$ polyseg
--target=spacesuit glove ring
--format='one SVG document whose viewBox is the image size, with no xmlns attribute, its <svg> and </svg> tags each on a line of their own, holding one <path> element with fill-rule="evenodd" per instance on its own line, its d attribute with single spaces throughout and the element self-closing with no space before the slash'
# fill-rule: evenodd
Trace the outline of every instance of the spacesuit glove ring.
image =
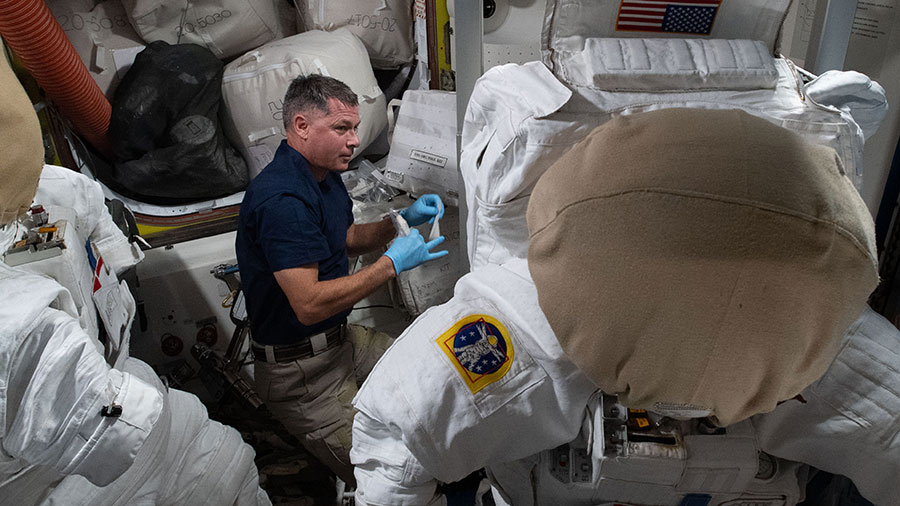
<svg viewBox="0 0 900 506">
<path fill-rule="evenodd" d="M 401 237 L 397 237 L 384 255 L 392 260 L 396 274 L 412 269 L 428 261 L 447 255 L 449 252 L 445 250 L 433 252 L 429 251 L 440 244 L 444 241 L 444 237 L 440 236 L 432 241 L 426 242 L 417 229 L 413 229 L 408 236 Z"/>
</svg>

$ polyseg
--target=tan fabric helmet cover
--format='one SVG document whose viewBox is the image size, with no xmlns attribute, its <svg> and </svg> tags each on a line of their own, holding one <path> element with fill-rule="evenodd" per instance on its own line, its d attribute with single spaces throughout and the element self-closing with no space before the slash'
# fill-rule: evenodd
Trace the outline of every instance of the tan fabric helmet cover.
<svg viewBox="0 0 900 506">
<path fill-rule="evenodd" d="M 12 70 L 0 44 L 0 161 L 0 226 L 7 224 L 28 210 L 34 197 L 42 168 L 44 154 L 40 126 L 32 105 L 25 92 Z"/>
<path fill-rule="evenodd" d="M 789 131 L 738 110 L 669 109 L 619 118 L 602 125 L 562 157 L 541 177 L 532 195 L 527 213 L 530 237 L 529 264 L 541 306 L 567 355 L 605 392 L 618 393 L 624 405 L 682 417 L 714 416 L 723 426 L 775 408 L 777 402 L 791 398 L 821 376 L 835 356 L 843 334 L 862 309 L 878 278 L 872 219 L 832 149 L 808 143 Z"/>
</svg>

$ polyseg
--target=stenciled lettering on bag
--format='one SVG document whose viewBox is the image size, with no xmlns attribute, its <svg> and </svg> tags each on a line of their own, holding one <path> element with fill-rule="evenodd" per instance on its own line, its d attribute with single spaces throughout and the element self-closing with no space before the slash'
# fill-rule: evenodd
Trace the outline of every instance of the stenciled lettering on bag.
<svg viewBox="0 0 900 506">
<path fill-rule="evenodd" d="M 386 32 L 396 32 L 397 18 L 382 17 L 366 14 L 355 14 L 350 16 L 347 25 L 356 26 L 366 29 L 379 30 Z"/>
<path fill-rule="evenodd" d="M 268 107 L 273 119 L 280 122 L 283 118 L 283 99 L 280 98 L 273 101 L 268 102 Z"/>
<path fill-rule="evenodd" d="M 127 18 L 123 15 L 116 15 L 112 17 L 91 15 L 83 15 L 76 13 L 69 15 L 62 15 L 55 17 L 64 31 L 89 31 L 97 33 L 103 30 L 110 30 L 114 27 L 124 27 L 129 25 Z"/>
<path fill-rule="evenodd" d="M 423 151 L 415 149 L 410 151 L 410 158 L 419 161 L 438 166 L 442 168 L 446 166 L 448 158 Z"/>
<path fill-rule="evenodd" d="M 197 28 L 204 29 L 232 16 L 232 11 L 225 9 L 224 10 L 196 18 L 195 22 L 193 21 L 185 21 L 182 26 L 176 27 L 176 35 L 179 35 L 179 30 L 182 34 L 187 33 L 195 33 Z"/>
</svg>

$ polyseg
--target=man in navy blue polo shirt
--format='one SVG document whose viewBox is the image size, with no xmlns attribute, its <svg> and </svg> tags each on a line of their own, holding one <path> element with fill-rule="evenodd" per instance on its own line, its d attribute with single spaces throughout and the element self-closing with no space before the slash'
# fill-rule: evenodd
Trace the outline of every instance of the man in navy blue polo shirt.
<svg viewBox="0 0 900 506">
<path fill-rule="evenodd" d="M 447 253 L 429 251 L 444 240 L 443 236 L 427 243 L 415 229 L 409 236 L 397 237 L 390 219 L 368 224 L 353 224 L 352 205 L 339 173 L 346 170 L 359 141 L 356 132 L 359 122 L 357 95 L 341 81 L 320 75 L 299 76 L 291 83 L 284 99 L 283 112 L 286 135 L 273 160 L 252 182 L 241 205 L 236 243 L 236 251 L 251 324 L 257 391 L 272 412 L 310 451 L 347 483 L 355 484 L 349 455 L 353 411 L 350 402 L 356 392 L 356 380 L 365 376 L 379 354 L 390 344 L 390 337 L 363 327 L 345 325 L 353 305 L 396 275 Z M 437 195 L 425 195 L 400 213 L 410 225 L 421 224 L 443 214 L 443 206 Z M 347 257 L 382 248 L 394 238 L 392 245 L 379 260 L 350 276 Z"/>
</svg>

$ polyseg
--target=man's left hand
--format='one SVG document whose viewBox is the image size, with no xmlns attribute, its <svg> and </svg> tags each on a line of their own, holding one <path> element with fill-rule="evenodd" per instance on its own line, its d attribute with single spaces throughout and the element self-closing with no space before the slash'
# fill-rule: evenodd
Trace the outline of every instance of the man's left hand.
<svg viewBox="0 0 900 506">
<path fill-rule="evenodd" d="M 411 226 L 416 226 L 428 222 L 432 222 L 435 216 L 439 219 L 443 216 L 444 208 L 439 196 L 435 194 L 425 194 L 416 200 L 412 205 L 407 208 L 402 210 L 400 214 L 407 222 Z"/>
</svg>

